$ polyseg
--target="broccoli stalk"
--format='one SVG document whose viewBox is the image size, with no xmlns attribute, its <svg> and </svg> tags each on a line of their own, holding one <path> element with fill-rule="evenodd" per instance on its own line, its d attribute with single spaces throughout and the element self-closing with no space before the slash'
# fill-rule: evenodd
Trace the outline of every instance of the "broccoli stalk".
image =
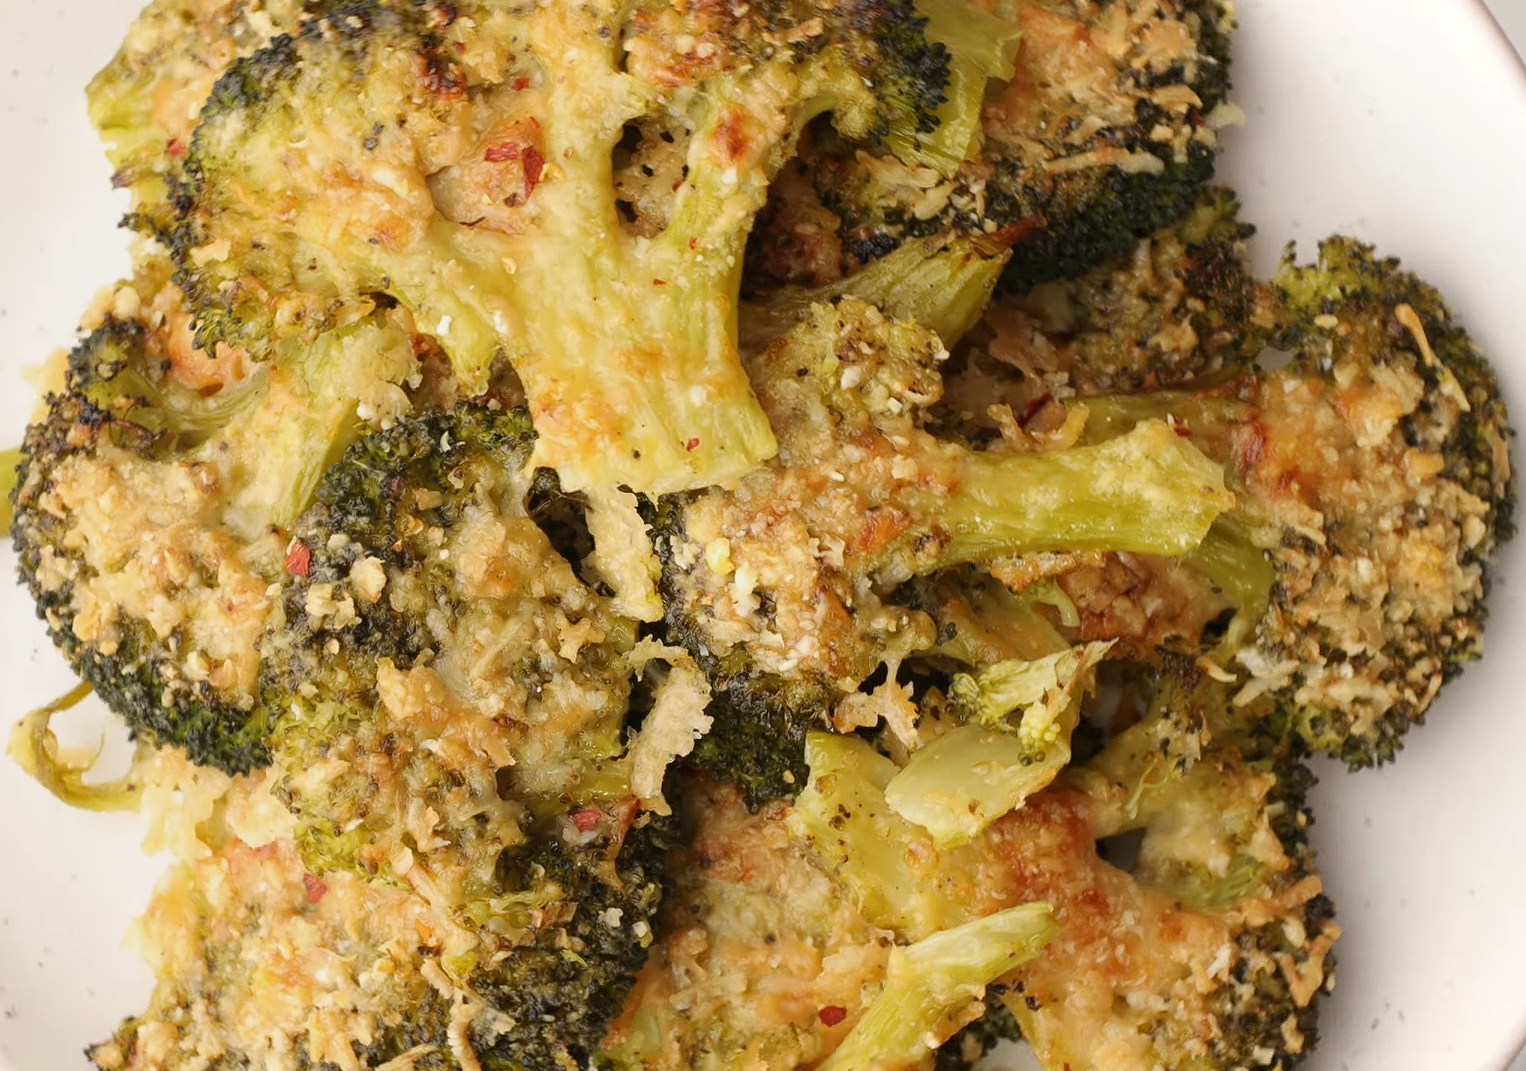
<svg viewBox="0 0 1526 1071">
<path fill-rule="evenodd" d="M 980 319 L 1010 252 L 985 238 L 945 236 L 905 244 L 845 279 L 818 287 L 779 289 L 761 300 L 744 303 L 741 310 L 741 338 L 744 349 L 754 353 L 810 315 L 812 306 L 851 297 L 873 304 L 890 317 L 917 323 L 934 331 L 947 347 L 953 347 Z"/>
<path fill-rule="evenodd" d="M 220 81 L 202 116 L 185 169 L 184 218 L 174 238 L 187 286 L 202 304 L 204 338 L 246 339 L 300 320 L 331 319 L 383 292 L 409 306 L 422 332 L 440 341 L 466 396 L 482 393 L 505 356 L 522 382 L 539 436 L 536 459 L 557 469 L 567 489 L 619 484 L 660 493 L 736 478 L 775 452 L 775 441 L 738 358 L 735 320 L 744 245 L 769 183 L 805 121 L 825 111 L 854 136 L 883 136 L 937 122 L 927 110 L 947 82 L 947 50 L 926 43 L 919 20 L 895 5 L 817 6 L 783 1 L 687 18 L 674 33 L 672 9 L 551 5 L 436 24 L 429 13 L 376 0 L 318 20 L 237 64 Z M 620 219 L 611 160 L 629 125 L 655 121 L 685 155 L 662 232 L 635 234 Z M 446 126 L 479 134 L 440 138 Z"/>
<path fill-rule="evenodd" d="M 74 707 L 93 692 L 89 683 L 81 683 L 64 696 L 26 715 L 12 729 L 6 753 L 20 768 L 61 801 L 76 808 L 97 811 L 135 810 L 139 804 L 141 787 L 137 766 L 112 782 L 92 784 L 84 779 L 94 765 L 95 756 L 81 762 L 62 755 L 49 723 L 56 714 Z M 144 747 L 140 743 L 138 757 L 144 755 Z"/>
<path fill-rule="evenodd" d="M 898 159 L 930 166 L 945 176 L 953 175 L 971 155 L 989 80 L 1009 81 L 1014 74 L 1021 41 L 1021 27 L 966 0 L 920 0 L 916 10 L 927 19 L 926 37 L 944 47 L 950 55 L 946 96 L 936 110 L 936 127 L 930 131 L 910 129 L 910 124 L 904 124 L 884 140 Z"/>
<path fill-rule="evenodd" d="M 885 986 L 841 1045 L 819 1067 L 819 1071 L 886 1071 L 915 1065 L 969 1020 L 966 1011 L 982 997 L 985 987 L 1035 956 L 1059 931 L 1048 903 L 1027 903 L 967 922 L 890 953 Z"/>
</svg>

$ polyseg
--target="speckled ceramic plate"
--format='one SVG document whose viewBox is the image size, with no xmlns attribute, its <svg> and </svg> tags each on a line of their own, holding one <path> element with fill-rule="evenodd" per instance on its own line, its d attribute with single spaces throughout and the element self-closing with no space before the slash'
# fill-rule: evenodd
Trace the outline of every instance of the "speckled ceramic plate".
<svg viewBox="0 0 1526 1071">
<path fill-rule="evenodd" d="M 1499 368 L 1519 423 L 1526 404 L 1526 76 L 1481 7 L 1468 0 L 1242 0 L 1234 82 L 1249 122 L 1229 143 L 1223 174 L 1243 195 L 1246 217 L 1260 226 L 1256 257 L 1268 269 L 1286 240 L 1311 244 L 1335 229 L 1362 235 L 1438 284 Z M 1496 584 L 1488 656 L 1446 692 L 1393 768 L 1356 775 L 1323 767 L 1315 841 L 1346 932 L 1339 948 L 1339 986 L 1324 1008 L 1324 1039 L 1309 1071 L 1498 1071 L 1526 1033 L 1526 855 L 1513 846 L 1526 814 L 1526 692 L 1516 675 L 1526 650 L 1526 540 L 1508 547 Z M 125 204 L 109 192 L 109 170 L 84 116 L 82 86 L 110 54 L 140 0 L 6 0 L 0 68 L 0 441 L 18 440 L 32 402 L 21 371 L 68 341 L 93 291 L 125 270 L 124 241 L 113 227 Z M 73 1071 L 87 1066 L 80 1050 L 141 1006 L 151 976 L 120 944 L 162 864 L 140 857 L 136 818 L 72 813 L 0 761 L 0 1071 Z M 72 681 L 20 590 L 0 589 L 0 712 L 7 721 L 67 690 Z"/>
</svg>

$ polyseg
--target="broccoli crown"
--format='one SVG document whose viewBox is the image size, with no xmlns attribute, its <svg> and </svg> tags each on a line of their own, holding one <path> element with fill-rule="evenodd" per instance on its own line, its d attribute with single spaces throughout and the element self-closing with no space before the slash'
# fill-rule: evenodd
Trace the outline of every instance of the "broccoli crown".
<svg viewBox="0 0 1526 1071">
<path fill-rule="evenodd" d="M 1006 832 L 1014 866 L 1037 863 L 1039 852 L 1066 860 L 1049 866 L 1039 894 L 1054 898 L 1063 932 L 1045 955 L 1018 978 L 1005 999 L 1045 1066 L 1085 1069 L 1108 1067 L 1294 1067 L 1314 1045 L 1318 997 L 1333 981 L 1332 945 L 1339 933 L 1306 840 L 1310 816 L 1304 798 L 1313 776 L 1295 760 L 1234 731 L 1225 688 L 1212 681 L 1163 685 L 1153 714 L 1111 740 L 1098 756 L 1062 776 L 1062 787 L 1031 816 L 1015 813 Z M 1114 857 L 1125 873 L 1097 859 L 1117 835 L 1142 830 L 1134 860 Z M 1083 963 L 1115 962 L 1087 983 L 1101 988 L 1082 999 L 1066 983 Z M 1105 999 L 1114 985 L 1128 988 L 1126 1004 Z M 1110 1024 L 1090 1022 L 1087 1007 L 1102 1008 Z"/>
<path fill-rule="evenodd" d="M 134 732 L 156 743 L 184 745 L 197 760 L 237 773 L 265 763 L 268 717 L 250 684 L 251 664 L 245 652 L 222 650 L 212 620 L 251 640 L 264 626 L 260 599 L 215 611 L 220 581 L 227 581 L 227 591 L 252 595 L 264 586 L 260 557 L 214 526 L 202 526 L 199 515 L 215 492 L 215 477 L 174 448 L 187 424 L 169 401 L 179 393 L 162 383 L 162 362 L 143 323 L 111 317 L 86 336 L 71 352 L 65 390 L 48 398 L 46 418 L 27 429 L 15 492 L 12 534 L 20 571 L 52 638 L 74 669 Z M 192 552 L 164 575 L 155 558 L 165 547 L 131 521 L 176 528 Z M 167 605 L 153 607 L 161 593 Z"/>
<path fill-rule="evenodd" d="M 664 563 L 663 586 L 672 641 L 687 646 L 712 677 L 721 727 L 765 724 L 769 756 L 793 755 L 805 730 L 879 669 L 938 642 L 931 618 L 888 599 L 901 581 L 952 566 L 1030 550 L 1133 549 L 1172 554 L 1191 548 L 1227 502 L 1218 470 L 1163 424 L 1149 426 L 1099 452 L 1089 448 L 1046 453 L 979 453 L 936 439 L 920 426 L 941 390 L 938 366 L 947 354 L 938 336 L 918 325 L 889 319 L 864 301 L 844 297 L 834 306 L 815 306 L 809 317 L 769 346 L 753 364 L 759 392 L 781 442 L 780 458 L 733 485 L 669 501 L 659 510 L 656 545 Z M 798 759 L 772 763 L 764 783 L 776 789 L 785 770 L 798 777 Z M 725 748 L 748 761 L 755 753 L 743 742 Z"/>
<path fill-rule="evenodd" d="M 443 349 L 465 397 L 479 396 L 505 357 L 522 381 L 539 436 L 535 452 L 572 489 L 619 484 L 661 492 L 706 485 L 743 473 L 777 448 L 737 356 L 735 310 L 745 238 L 771 178 L 790 151 L 798 125 L 824 110 L 858 136 L 928 127 L 946 62 L 904 0 L 865 0 L 847 5 L 785 2 L 738 7 L 555 5 L 510 10 L 367 0 L 333 7 L 232 65 L 212 89 L 176 183 L 177 220 L 169 230 L 185 287 L 199 311 L 201 339 L 244 343 L 348 322 L 382 302 L 400 302 Z"/>
<path fill-rule="evenodd" d="M 565 819 L 548 822 L 522 850 L 505 855 L 502 868 L 506 894 L 543 903 L 542 921 L 522 943 L 475 964 L 452 957 L 453 926 L 418 889 L 368 881 L 348 872 L 314 875 L 290 839 L 253 850 L 235 837 L 211 846 L 204 858 L 179 864 L 157 890 L 149 909 L 162 953 L 158 982 L 145 1013 L 126 1021 L 110 1040 L 92 1047 L 90 1057 L 104 1071 L 150 1064 L 170 1071 L 207 1066 L 201 1052 L 219 1052 L 214 1068 L 241 1068 L 294 1057 L 301 1071 L 326 1071 L 343 1066 L 379 1067 L 404 1056 L 411 1066 L 446 1071 L 474 1064 L 488 1071 L 553 1071 L 587 1064 L 643 964 L 661 894 L 662 854 L 676 846 L 672 827 L 655 821 L 630 827 L 631 808 L 586 828 Z M 314 978 L 327 976 L 319 999 Z"/>
<path fill-rule="evenodd" d="M 1019 294 L 1050 280 L 1076 278 L 1189 212 L 1212 176 L 1221 106 L 1227 98 L 1231 11 L 1221 0 L 1183 0 L 1178 3 L 1137 8 L 1119 2 L 1094 5 L 1084 14 L 1072 14 L 1041 3 L 1018 3 L 1006 18 L 1023 36 L 1011 81 L 990 91 L 977 114 L 982 115 L 980 153 L 942 178 L 891 158 L 865 158 L 859 147 L 825 131 L 808 145 L 805 160 L 821 203 L 836 217 L 846 266 L 882 255 L 906 237 L 926 236 L 951 226 L 987 232 L 1009 229 L 1015 250 L 1002 279 L 1006 288 Z M 1092 33 L 1115 32 L 1122 22 L 1130 49 L 1119 58 L 1091 43 Z"/>
<path fill-rule="evenodd" d="M 113 186 L 131 190 L 134 216 L 140 226 L 168 226 L 174 218 L 167 183 L 191 143 L 196 115 L 215 82 L 231 63 L 265 45 L 272 36 L 296 30 L 306 6 L 298 0 L 155 0 L 140 13 L 115 57 L 93 78 L 86 91 L 90 117 L 105 142 L 114 171 Z"/>
<path fill-rule="evenodd" d="M 996 391 L 1003 404 L 990 421 L 1003 437 L 1043 447 L 1079 433 L 1081 442 L 1104 442 L 1144 420 L 1164 419 L 1223 467 L 1237 503 L 1198 546 L 1174 563 L 1141 556 L 1000 563 L 995 572 L 1018 588 L 1051 574 L 1076 611 L 1071 638 L 1122 640 L 1130 656 L 1150 659 L 1158 646 L 1209 652 L 1241 676 L 1243 705 L 1263 694 L 1276 698 L 1266 709 L 1290 740 L 1360 767 L 1390 760 L 1441 688 L 1481 653 L 1490 561 L 1514 529 L 1514 491 L 1506 408 L 1490 366 L 1431 286 L 1354 240 L 1336 237 L 1322 243 L 1317 263 L 1299 266 L 1290 254 L 1270 284 L 1248 283 L 1243 265 L 1208 278 L 1233 278 L 1242 301 L 1223 335 L 1237 340 L 1223 355 L 1212 355 L 1217 330 L 1198 313 L 1178 321 L 1182 356 L 1190 390 L 1160 389 L 1146 378 L 1131 395 L 1087 392 L 1131 379 L 1130 360 L 1068 331 L 1070 299 L 1108 326 L 1116 289 L 1057 284 L 1038 288 L 1026 308 L 1003 302 L 987 316 L 987 332 L 951 376 L 955 413 Z M 1264 371 L 1243 363 L 1263 342 L 1292 356 L 1284 366 Z M 1056 401 L 1047 369 L 1068 367 L 1075 396 Z M 998 371 L 995 354 L 1022 366 L 1021 375 Z"/>
<path fill-rule="evenodd" d="M 1058 422 L 1065 406 L 1055 396 L 1071 392 L 1083 396 L 1112 392 L 1145 392 L 1218 380 L 1226 374 L 1248 369 L 1262 352 L 1270 331 L 1262 321 L 1272 297 L 1251 274 L 1244 245 L 1254 230 L 1239 219 L 1237 200 L 1229 190 L 1210 186 L 1182 219 L 1141 239 L 1127 252 L 1078 277 L 1039 284 L 1023 295 L 999 293 L 985 311 L 981 324 L 957 351 L 945 377 L 949 385 L 935 422 L 965 436 L 994 438 L 1003 428 L 987 411 L 994 397 L 1011 411 L 1022 429 L 1038 437 Z"/>
<path fill-rule="evenodd" d="M 1249 472 L 1255 511 L 1283 532 L 1275 542 L 1263 535 L 1278 573 L 1271 612 L 1263 616 L 1252 649 L 1239 655 L 1258 682 L 1268 681 L 1284 699 L 1280 715 L 1304 743 L 1360 766 L 1389 760 L 1442 687 L 1482 652 L 1489 565 L 1502 541 L 1514 534 L 1514 490 L 1505 403 L 1492 370 L 1433 288 L 1359 242 L 1335 237 L 1321 244 L 1318 262 L 1299 267 L 1289 255 L 1274 281 L 1283 309 L 1274 343 L 1296 355 L 1288 369 L 1272 374 L 1256 400 L 1263 439 L 1246 445 L 1262 454 Z M 1297 506 L 1280 500 L 1273 483 L 1296 470 Z M 1423 492 L 1413 489 L 1415 472 L 1428 476 Z"/>
<path fill-rule="evenodd" d="M 782 803 L 749 812 L 736 789 L 697 775 L 686 780 L 680 811 L 693 832 L 690 842 L 672 854 L 666 866 L 671 886 L 657 921 L 658 939 L 624 1010 L 610 1032 L 597 1067 L 604 1071 L 716 1071 L 735 1066 L 740 1054 L 766 1054 L 771 1068 L 816 1067 L 864 1014 L 884 977 L 890 943 L 810 860 L 787 832 Z M 734 993 L 762 988 L 778 999 L 738 1000 Z"/>
<path fill-rule="evenodd" d="M 330 334 L 272 351 L 262 363 L 235 347 L 195 348 L 182 296 L 162 259 L 150 258 L 113 294 L 109 312 L 78 344 L 68 358 L 63 390 L 47 399 L 45 417 L 26 434 L 12 529 L 24 576 L 59 648 L 133 731 L 155 743 L 184 745 L 195 760 L 236 773 L 264 764 L 269 755 L 263 740 L 275 714 L 262 695 L 260 646 L 275 609 L 267 592 L 281 574 L 284 534 L 307 504 L 321 473 L 363 426 L 358 410 L 385 420 L 409 405 L 400 385 L 416 366 L 406 332 L 386 313 Z"/>
<path fill-rule="evenodd" d="M 499 867 L 507 893 L 527 893 L 551 882 L 560 890 L 571 915 L 560 926 L 538 929 L 530 943 L 472 977 L 473 988 L 514 1020 L 513 1027 L 493 1038 L 483 1055 L 483 1066 L 526 1071 L 558 1071 L 569 1066 L 585 1067 L 600 1047 L 647 958 L 656 915 L 663 896 L 664 853 L 679 846 L 680 836 L 676 824 L 649 815 L 611 847 L 609 833 L 569 845 L 562 835 L 545 836 L 524 851 L 506 853 Z"/>
<path fill-rule="evenodd" d="M 281 624 L 264 640 L 264 697 L 286 711 L 270 737 L 282 796 L 299 818 L 298 838 L 315 873 L 340 868 L 395 881 L 410 871 L 452 890 L 459 922 L 510 940 L 526 924 L 505 910 L 500 856 L 524 844 L 532 818 L 629 796 L 621 729 L 632 686 L 623 656 L 635 642 L 634 627 L 613 615 L 603 597 L 583 582 L 540 527 L 535 511 L 555 502 L 553 475 L 526 467 L 535 440 L 526 413 L 463 403 L 450 412 L 423 412 L 357 441 L 325 476 L 313 507 L 297 521 L 286 561 Z M 427 835 L 416 824 L 421 804 L 431 809 Z"/>
</svg>

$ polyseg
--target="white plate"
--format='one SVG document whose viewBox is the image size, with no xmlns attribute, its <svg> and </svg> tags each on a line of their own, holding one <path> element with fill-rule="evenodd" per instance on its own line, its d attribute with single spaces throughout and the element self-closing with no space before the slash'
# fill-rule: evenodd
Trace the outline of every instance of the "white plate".
<svg viewBox="0 0 1526 1071">
<path fill-rule="evenodd" d="M 1467 0 L 1242 0 L 1234 83 L 1250 125 L 1231 139 L 1221 174 L 1241 191 L 1247 218 L 1258 223 L 1257 262 L 1268 268 L 1285 240 L 1296 238 L 1308 252 L 1320 236 L 1342 229 L 1364 236 L 1436 283 L 1500 369 L 1518 423 L 1526 416 L 1526 271 L 1526 76 L 1481 7 Z M 1323 1042 L 1308 1071 L 1498 1071 L 1526 1036 L 1526 855 L 1511 847 L 1526 817 L 1521 758 L 1526 748 L 1526 694 L 1515 677 L 1526 648 L 1526 539 L 1508 547 L 1495 587 L 1488 657 L 1449 688 L 1393 768 L 1351 776 L 1330 766 L 1315 802 L 1320 860 L 1343 925 L 1337 993 L 1324 1004 Z M 84 116 L 82 86 L 111 53 L 140 0 L 78 0 L 41 4 L 9 0 L 0 45 L 0 240 L 0 443 L 16 441 L 32 405 L 19 371 L 68 341 L 90 295 L 126 269 L 123 238 L 112 228 L 125 203 L 108 191 L 109 171 Z M 142 908 L 160 864 L 139 856 L 135 818 L 72 813 L 0 761 L 0 1071 L 72 1071 L 86 1067 L 79 1051 L 141 1006 L 150 976 L 119 944 L 129 921 Z M 0 587 L 2 723 L 66 691 L 72 681 L 20 591 Z"/>
</svg>

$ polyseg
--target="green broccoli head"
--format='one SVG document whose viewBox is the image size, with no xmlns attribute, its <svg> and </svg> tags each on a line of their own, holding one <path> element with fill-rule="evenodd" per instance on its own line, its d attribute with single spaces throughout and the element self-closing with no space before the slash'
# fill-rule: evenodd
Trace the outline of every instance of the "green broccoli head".
<svg viewBox="0 0 1526 1071">
<path fill-rule="evenodd" d="M 1275 281 L 1285 312 L 1275 342 L 1296 355 L 1288 380 L 1328 384 L 1321 392 L 1283 393 L 1290 401 L 1275 413 L 1292 425 L 1287 436 L 1307 428 L 1319 445 L 1329 442 L 1331 417 L 1313 421 L 1330 410 L 1345 417 L 1352 431 L 1340 436 L 1341 460 L 1315 468 L 1304 453 L 1278 458 L 1274 439 L 1266 474 L 1306 467 L 1303 498 L 1323 515 L 1320 525 L 1294 525 L 1271 553 L 1279 573 L 1272 606 L 1251 650 L 1240 656 L 1259 680 L 1273 681 L 1286 699 L 1280 712 L 1293 735 L 1356 766 L 1389 761 L 1442 686 L 1482 653 L 1489 566 L 1499 545 L 1514 534 L 1515 497 L 1505 402 L 1492 369 L 1434 288 L 1359 242 L 1338 237 L 1322 243 L 1316 264 L 1298 266 L 1289 253 Z M 1274 520 L 1292 521 L 1288 511 L 1267 510 Z M 1416 477 L 1425 479 L 1424 491 L 1412 490 Z"/>
<path fill-rule="evenodd" d="M 414 358 L 407 336 L 383 316 L 255 363 L 240 349 L 198 350 L 191 341 L 188 317 L 163 261 L 149 259 L 133 280 L 117 286 L 105 318 L 70 353 L 62 390 L 48 398 L 44 418 L 26 433 L 12 531 L 25 580 L 54 639 L 79 672 L 136 733 L 156 743 L 185 745 L 195 759 L 237 773 L 263 763 L 270 715 L 259 697 L 260 645 L 272 609 L 266 591 L 280 572 L 282 533 L 304 508 L 323 469 L 364 426 L 356 410 L 373 402 L 378 415 L 407 405 L 399 383 L 413 372 Z"/>
<path fill-rule="evenodd" d="M 307 5 L 297 0 L 154 0 L 138 15 L 116 55 L 91 81 L 86 91 L 90 117 L 107 146 L 107 155 L 114 168 L 113 186 L 131 191 L 134 219 L 143 228 L 170 226 L 173 216 L 168 183 L 191 144 L 197 114 L 215 82 L 231 63 L 265 45 L 273 36 L 296 29 Z"/>
<path fill-rule="evenodd" d="M 565 923 L 537 930 L 531 942 L 472 976 L 472 987 L 514 1022 L 513 1028 L 492 1040 L 483 1064 L 523 1071 L 558 1071 L 569 1066 L 587 1067 L 619 1014 L 657 936 L 654 927 L 663 892 L 665 853 L 680 846 L 676 824 L 646 815 L 633 827 L 622 831 L 618 813 L 585 831 L 588 819 L 576 818 L 571 832 L 553 827 L 526 851 L 506 854 L 500 865 L 506 893 L 538 893 L 549 884 L 560 890 Z"/>
<path fill-rule="evenodd" d="M 269 737 L 283 801 L 298 815 L 298 839 L 314 872 L 347 869 L 386 880 L 424 880 L 449 893 L 461 925 L 509 932 L 500 864 L 503 852 L 520 848 L 534 819 L 631 797 L 623 725 L 631 693 L 631 666 L 624 657 L 636 642 L 635 623 L 616 616 L 550 540 L 536 512 L 554 501 L 554 475 L 527 466 L 535 440 L 525 411 L 463 404 L 449 412 L 422 412 L 357 441 L 324 477 L 314 506 L 297 521 L 286 561 L 280 620 L 263 642 L 265 702 L 285 711 Z"/>
<path fill-rule="evenodd" d="M 924 237 L 951 226 L 978 232 L 1010 231 L 1015 251 L 1003 277 L 1006 288 L 1020 294 L 1043 282 L 1078 277 L 1187 213 L 1212 177 L 1218 130 L 1234 113 L 1226 106 L 1231 9 L 1219 0 L 1187 0 L 1139 9 L 1123 3 L 1098 3 L 1079 15 L 1039 2 L 1010 5 L 986 36 L 997 37 L 1001 29 L 1022 36 L 1013 71 L 991 90 L 981 83 L 979 151 L 944 168 L 939 160 L 910 160 L 875 154 L 831 131 L 816 131 L 803 154 L 816 198 L 838 223 L 841 262 L 848 269 L 882 255 L 909 237 Z M 760 241 L 798 247 L 788 234 L 768 233 Z M 1116 48 L 1099 44 L 1105 38 L 1119 42 Z"/>
<path fill-rule="evenodd" d="M 1213 382 L 1251 367 L 1269 342 L 1271 290 L 1253 278 L 1245 246 L 1254 229 L 1240 220 L 1238 201 L 1230 190 L 1210 186 L 1180 220 L 1141 239 L 1128 250 L 1080 276 L 1043 283 L 1022 294 L 997 293 L 965 346 L 957 348 L 946 378 L 949 386 L 937 412 L 937 426 L 973 439 L 993 439 L 1018 429 L 1038 439 L 1061 423 L 1065 397 L 1117 392 L 1144 392 Z M 1011 423 L 994 419 L 989 409 L 993 402 L 1011 411 Z"/>
<path fill-rule="evenodd" d="M 929 932 L 949 932 L 1015 903 L 1047 901 L 1059 931 L 1032 961 L 1002 975 L 987 1000 L 1000 995 L 1045 1068 L 1093 1071 L 1182 1067 L 1293 1066 L 1313 1045 L 1317 999 L 1330 983 L 1330 950 L 1338 934 L 1305 838 L 1310 818 L 1303 799 L 1312 778 L 1272 736 L 1247 734 L 1223 684 L 1196 671 L 1188 662 L 1180 678 L 1157 677 L 1150 713 L 1112 738 L 1095 757 L 1061 772 L 1058 780 L 962 843 L 940 848 L 930 831 L 899 813 L 891 794 L 905 768 L 855 735 L 814 734 L 810 742 L 811 781 L 783 818 L 793 841 L 869 922 L 916 942 Z M 936 735 L 909 762 L 944 738 Z"/>
<path fill-rule="evenodd" d="M 646 958 L 661 892 L 662 854 L 676 846 L 670 827 L 633 820 L 627 807 L 592 822 L 566 817 L 546 823 L 522 850 L 506 855 L 502 866 L 505 895 L 540 904 L 536 926 L 524 926 L 519 942 L 476 959 L 464 953 L 472 946 L 419 888 L 374 882 L 348 872 L 313 874 L 293 842 L 281 839 L 256 850 L 233 837 L 203 858 L 178 864 L 156 891 L 148 911 L 157 924 L 159 978 L 148 1007 L 88 1053 L 103 1071 L 153 1064 L 171 1071 L 207 1066 L 202 1053 L 219 1052 L 214 1068 L 261 1066 L 281 1052 L 303 1071 L 324 1071 L 343 1066 L 379 1067 L 401 1058 L 418 1068 L 457 1069 L 473 1056 L 485 1071 L 558 1071 L 570 1065 L 587 1066 Z"/>
<path fill-rule="evenodd" d="M 743 246 L 767 187 L 807 118 L 830 110 L 839 126 L 862 138 L 927 127 L 946 78 L 944 51 L 924 40 L 905 0 L 826 5 L 794 0 L 734 8 L 560 4 L 512 10 L 365 0 L 334 7 L 233 65 L 212 89 L 177 183 L 178 220 L 170 239 L 201 318 L 201 338 L 238 342 L 344 322 L 383 301 L 399 301 L 444 349 L 465 396 L 478 396 L 505 359 L 522 380 L 538 433 L 537 459 L 557 469 L 569 489 L 624 483 L 638 490 L 670 491 L 735 477 L 773 453 L 776 444 L 737 358 L 735 319 Z M 640 146 L 651 143 L 679 176 L 665 192 L 633 195 L 615 175 L 634 133 L 622 174 L 647 165 Z M 634 199 L 643 205 L 644 221 L 621 218 Z"/>
<path fill-rule="evenodd" d="M 1113 855 L 1156 914 L 1156 922 L 1122 929 L 1151 981 L 1130 991 L 1124 1023 L 1138 1032 L 1139 1066 L 1292 1068 L 1316 1043 L 1318 999 L 1334 980 L 1331 948 L 1339 934 L 1308 843 L 1310 772 L 1268 733 L 1245 729 L 1241 713 L 1230 709 L 1230 690 L 1183 660 L 1155 674 L 1150 714 L 1112 739 L 1097 757 L 1064 775 L 1065 790 L 1080 793 L 1087 828 L 1104 847 L 1133 832 L 1133 859 Z M 1117 1066 L 1100 1060 L 1099 1033 L 1086 1026 L 1086 1013 L 1066 1006 L 1055 986 L 1061 975 L 1040 972 L 1007 998 L 1045 1066 L 1084 1068 Z M 1171 974 L 1190 963 L 1211 983 L 1178 1003 L 1167 995 L 1181 982 Z M 1161 954 L 1176 959 L 1174 967 L 1154 958 Z M 1077 949 L 1078 965 L 1088 953 Z"/>
<path fill-rule="evenodd" d="M 1299 266 L 1290 254 L 1270 285 L 1255 285 L 1248 341 L 1262 340 L 1291 357 L 1279 368 L 1210 376 L 1195 388 L 1116 395 L 1083 394 L 1053 406 L 1067 417 L 1085 417 L 1081 442 L 1104 442 L 1144 420 L 1166 420 L 1224 468 L 1237 505 L 1217 520 L 1204 540 L 1176 563 L 1142 559 L 1061 563 L 1055 581 L 1076 610 L 1072 637 L 1120 640 L 1129 656 L 1152 660 L 1157 646 L 1208 653 L 1239 678 L 1243 709 L 1262 709 L 1261 695 L 1275 700 L 1265 708 L 1287 738 L 1360 767 L 1390 760 L 1444 685 L 1481 653 L 1490 564 L 1500 544 L 1513 534 L 1515 497 L 1506 408 L 1490 367 L 1433 287 L 1352 239 L 1334 238 L 1322 243 L 1317 263 Z M 1000 574 L 1026 583 L 1022 563 Z M 1015 381 L 1010 397 L 1043 387 Z M 978 389 L 978 373 L 962 389 Z M 1194 332 L 1188 353 L 1202 345 Z"/>
<path fill-rule="evenodd" d="M 1045 453 L 975 452 L 933 437 L 920 426 L 942 389 L 938 367 L 947 353 L 937 335 L 915 324 L 893 320 L 859 299 L 843 298 L 835 306 L 821 305 L 754 360 L 754 379 L 782 446 L 779 458 L 734 485 L 666 502 L 659 511 L 657 542 L 671 637 L 691 650 L 723 697 L 719 725 L 765 726 L 768 756 L 793 755 L 802 733 L 886 664 L 893 671 L 903 657 L 938 642 L 930 618 L 889 598 L 903 581 L 951 567 L 1033 550 L 1118 550 L 1178 554 L 1194 546 L 1228 502 L 1218 468 L 1160 422 L 1103 446 Z M 740 776 L 757 778 L 756 747 L 725 745 L 750 764 Z M 763 779 L 774 788 L 800 772 L 797 758 Z M 880 697 L 904 708 L 893 681 Z"/>
</svg>

